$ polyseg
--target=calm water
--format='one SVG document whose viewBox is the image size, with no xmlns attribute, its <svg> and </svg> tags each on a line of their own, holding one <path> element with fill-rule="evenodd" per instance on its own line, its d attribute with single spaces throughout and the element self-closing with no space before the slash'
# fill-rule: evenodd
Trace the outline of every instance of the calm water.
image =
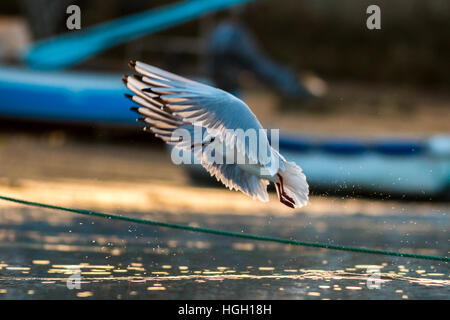
<svg viewBox="0 0 450 320">
<path fill-rule="evenodd" d="M 450 295 L 449 267 L 447 263 L 299 247 L 259 242 L 146 226 L 139 226 L 117 221 L 112 221 L 32 208 L 13 207 L 0 209 L 0 299 L 278 299 L 448 299 Z M 363 214 L 352 216 L 325 216 L 315 217 L 305 214 L 288 217 L 269 217 L 210 215 L 201 214 L 179 215 L 155 214 L 146 218 L 179 223 L 309 241 L 438 255 L 448 255 L 448 235 L 449 219 L 446 213 L 430 212 L 430 216 L 371 216 Z M 75 279 L 79 270 L 81 278 L 80 289 L 67 289 L 67 278 Z M 143 216 L 137 212 L 124 214 L 132 216 Z"/>
</svg>

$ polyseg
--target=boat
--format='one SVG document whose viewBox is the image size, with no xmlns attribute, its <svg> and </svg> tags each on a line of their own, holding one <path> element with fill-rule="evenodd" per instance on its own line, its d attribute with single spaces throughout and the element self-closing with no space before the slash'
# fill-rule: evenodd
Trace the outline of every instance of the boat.
<svg viewBox="0 0 450 320">
<path fill-rule="evenodd" d="M 394 195 L 399 197 L 410 196 L 425 198 L 430 196 L 437 197 L 443 196 L 448 197 L 450 182 L 450 136 L 441 135 L 422 140 L 385 139 L 368 141 L 351 139 L 302 139 L 294 135 L 285 135 L 280 138 L 280 151 L 289 159 L 293 160 L 302 167 L 311 185 L 321 190 L 340 191 L 350 191 L 377 194 L 381 196 Z"/>
<path fill-rule="evenodd" d="M 72 123 L 106 123 L 120 125 L 136 125 L 135 116 L 129 111 L 130 103 L 122 96 L 126 91 L 121 81 L 122 75 L 114 74 L 103 74 L 91 72 L 60 71 L 54 72 L 39 71 L 17 67 L 0 66 L 0 116 L 15 119 L 62 121 Z"/>
<path fill-rule="evenodd" d="M 290 133 L 291 134 L 280 134 L 279 143 L 280 152 L 289 161 L 294 161 L 301 166 L 307 178 L 308 183 L 314 191 L 338 194 L 367 194 L 373 196 L 403 198 L 450 198 L 450 136 L 441 135 L 422 140 L 383 139 L 366 141 L 348 138 L 334 139 L 327 139 L 315 137 L 307 137 Z M 193 181 L 214 182 L 215 178 L 211 178 L 204 168 L 197 164 L 184 164 Z"/>
</svg>

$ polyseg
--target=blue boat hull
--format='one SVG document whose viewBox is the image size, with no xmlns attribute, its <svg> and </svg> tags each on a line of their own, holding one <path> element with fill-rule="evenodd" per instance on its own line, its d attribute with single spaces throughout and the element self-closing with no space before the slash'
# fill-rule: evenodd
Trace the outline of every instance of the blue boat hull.
<svg viewBox="0 0 450 320">
<path fill-rule="evenodd" d="M 110 75 L 91 73 L 65 72 L 43 72 L 7 67 L 0 67 L 0 116 L 24 119 L 52 120 L 79 123 L 103 123 L 135 125 L 135 117 L 129 110 L 130 102 L 122 96 L 126 91 L 121 81 L 121 75 L 115 74 Z"/>
</svg>

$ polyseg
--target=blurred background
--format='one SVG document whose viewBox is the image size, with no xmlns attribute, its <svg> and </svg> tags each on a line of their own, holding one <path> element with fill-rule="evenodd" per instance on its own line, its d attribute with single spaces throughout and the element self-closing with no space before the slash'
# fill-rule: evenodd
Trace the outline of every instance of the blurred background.
<svg viewBox="0 0 450 320">
<path fill-rule="evenodd" d="M 132 213 L 147 218 L 317 241 L 334 239 L 338 243 L 447 255 L 450 173 L 450 2 L 443 0 L 338 1 L 330 0 L 181 1 L 95 0 L 14 0 L 0 2 L 0 194 L 60 205 Z M 280 128 L 280 151 L 303 168 L 313 191 L 310 205 L 294 212 L 280 204 L 272 191 L 270 204 L 256 203 L 242 194 L 226 190 L 197 167 L 178 167 L 171 163 L 169 153 L 162 142 L 142 130 L 123 95 L 126 91 L 121 81 L 122 74 L 132 73 L 127 65 L 132 58 L 230 91 L 248 104 L 266 128 Z M 226 263 L 226 253 L 261 251 L 257 258 L 235 258 L 230 268 L 259 263 L 281 269 L 299 265 L 299 260 L 279 254 L 280 266 L 271 257 L 275 248 L 231 245 L 223 249 L 224 255 L 214 256 L 215 245 L 226 246 L 217 239 L 156 233 L 156 244 L 134 229 L 123 234 L 118 227 L 85 230 L 77 224 L 81 219 L 58 218 L 43 211 L 30 210 L 0 203 L 0 250 L 4 250 L 5 264 L 31 265 L 31 256 L 39 256 L 42 252 L 11 253 L 5 244 L 12 240 L 28 243 L 56 243 L 72 247 L 79 255 L 63 257 L 67 263 L 105 263 L 104 251 L 91 249 L 104 243 L 115 243 L 114 248 L 107 247 L 109 263 L 144 263 L 150 258 L 152 268 L 161 267 L 163 261 L 177 265 L 192 263 L 199 269 L 217 267 L 210 259 Z M 334 271 L 360 264 L 363 258 L 321 252 L 317 255 L 311 253 L 304 264 Z M 285 292 L 257 287 L 259 291 L 246 290 L 242 297 L 267 298 L 308 296 L 310 282 Z M 162 256 L 143 257 L 137 262 L 127 256 L 135 248 L 149 244 L 170 248 Z M 81 30 L 68 30 L 66 8 L 73 3 L 81 8 Z M 368 30 L 366 8 L 374 3 L 381 8 L 381 30 Z M 409 295 L 441 297 L 442 291 L 423 291 L 415 286 Z M 94 297 L 122 297 L 130 292 L 101 293 L 93 289 Z M 86 239 L 67 238 L 64 234 L 68 231 L 87 233 Z M 13 286 L 6 291 L 12 297 L 21 297 L 26 294 Z M 46 252 L 45 260 L 57 260 L 58 248 Z M 167 298 L 177 292 L 183 297 L 183 289 L 167 287 Z M 378 297 L 400 298 L 406 295 L 393 291 Z M 430 273 L 436 265 L 410 267 Z M 169 257 L 172 250 L 181 250 L 180 261 Z M 33 233 L 37 225 L 40 232 L 53 235 L 52 239 Z M 398 271 L 396 262 L 380 260 L 379 264 L 385 263 Z M 187 252 L 203 252 L 192 261 Z M 347 297 L 365 297 L 355 293 L 349 288 Z M 228 291 L 238 295 L 241 287 L 237 285 Z M 198 297 L 212 297 L 198 288 Z M 365 235 L 359 243 L 352 235 Z M 88 248 L 93 254 L 78 253 Z M 39 292 L 39 284 L 29 290 Z"/>
</svg>

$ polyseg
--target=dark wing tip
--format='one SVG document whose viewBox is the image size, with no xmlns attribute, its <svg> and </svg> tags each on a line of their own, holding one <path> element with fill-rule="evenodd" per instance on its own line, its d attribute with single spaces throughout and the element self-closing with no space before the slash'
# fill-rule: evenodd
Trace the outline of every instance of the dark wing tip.
<svg viewBox="0 0 450 320">
<path fill-rule="evenodd" d="M 140 108 L 137 107 L 131 107 L 130 110 L 131 111 L 139 113 L 138 109 Z"/>
<path fill-rule="evenodd" d="M 133 79 L 134 78 L 142 82 L 143 81 L 143 77 L 140 75 L 133 75 Z"/>
<path fill-rule="evenodd" d="M 125 75 L 122 77 L 122 81 L 126 86 L 128 82 L 127 78 L 129 77 Z"/>
<path fill-rule="evenodd" d="M 136 65 L 136 60 L 130 60 L 128 65 L 129 65 L 130 68 L 134 69 Z"/>
<path fill-rule="evenodd" d="M 133 96 L 127 93 L 125 93 L 124 96 L 129 99 L 132 100 Z"/>
</svg>

